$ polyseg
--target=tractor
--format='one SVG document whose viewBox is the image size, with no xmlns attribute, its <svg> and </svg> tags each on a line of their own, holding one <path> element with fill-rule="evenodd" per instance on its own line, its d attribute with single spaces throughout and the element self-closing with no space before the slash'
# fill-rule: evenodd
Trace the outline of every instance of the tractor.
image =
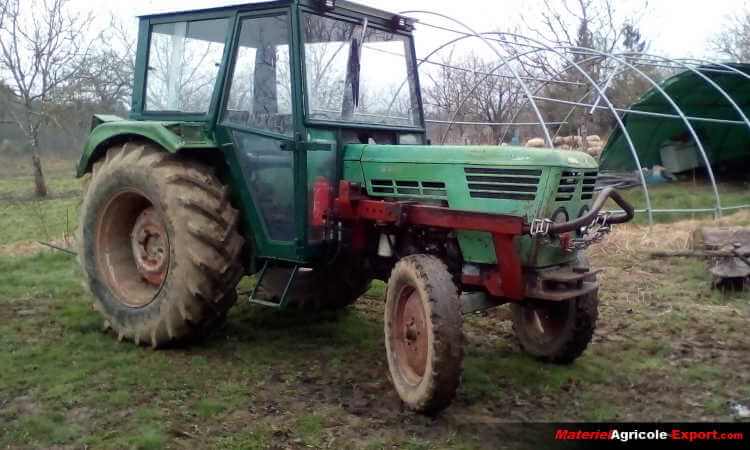
<svg viewBox="0 0 750 450">
<path fill-rule="evenodd" d="M 367 291 L 373 279 L 387 282 L 384 317 L 385 346 L 392 385 L 408 409 L 435 414 L 452 402 L 462 377 L 464 315 L 509 303 L 515 334 L 523 351 L 549 363 L 572 363 L 590 343 L 597 319 L 598 276 L 583 254 L 586 247 L 601 240 L 612 225 L 632 220 L 634 209 L 611 188 L 597 189 L 598 163 L 585 153 L 506 146 L 431 145 L 427 138 L 413 38 L 413 19 L 340 0 L 280 0 L 260 3 L 140 17 L 132 104 L 128 119 L 96 114 L 76 172 L 84 184 L 78 239 L 80 266 L 107 328 L 120 339 L 159 348 L 197 340 L 221 324 L 239 295 L 236 288 L 241 277 L 255 275 L 256 282 L 246 301 L 268 307 L 308 312 L 346 308 Z M 609 198 L 621 207 L 614 212 L 601 209 Z"/>
</svg>

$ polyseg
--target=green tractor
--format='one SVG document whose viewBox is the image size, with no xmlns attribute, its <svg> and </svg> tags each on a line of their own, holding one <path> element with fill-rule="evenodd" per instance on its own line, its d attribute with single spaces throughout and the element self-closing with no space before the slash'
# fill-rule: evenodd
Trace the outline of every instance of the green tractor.
<svg viewBox="0 0 750 450">
<path fill-rule="evenodd" d="M 99 311 L 118 338 L 157 348 L 200 337 L 221 323 L 238 296 L 235 286 L 244 275 L 257 274 L 257 283 L 248 301 L 275 308 L 340 309 L 354 302 L 375 279 L 386 281 L 385 342 L 391 379 L 404 404 L 415 411 L 434 413 L 449 405 L 460 382 L 463 354 L 462 315 L 508 303 L 521 348 L 544 361 L 569 364 L 582 353 L 592 338 L 597 318 L 598 283 L 581 250 L 603 237 L 610 225 L 631 220 L 634 210 L 609 188 L 596 193 L 597 162 L 584 153 L 496 146 L 433 146 L 427 141 L 412 33 L 414 23 L 407 18 L 343 1 L 281 0 L 272 2 L 140 17 L 132 109 L 128 119 L 97 115 L 77 170 L 86 185 L 80 220 L 80 264 Z M 600 212 L 608 198 L 614 199 L 625 212 Z"/>
</svg>

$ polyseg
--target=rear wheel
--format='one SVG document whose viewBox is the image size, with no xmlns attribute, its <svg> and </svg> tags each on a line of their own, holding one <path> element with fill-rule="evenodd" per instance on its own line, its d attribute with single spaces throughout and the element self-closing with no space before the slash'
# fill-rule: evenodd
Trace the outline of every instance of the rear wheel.
<svg viewBox="0 0 750 450">
<path fill-rule="evenodd" d="M 119 338 L 159 347 L 171 342 L 203 335 L 220 322 L 236 299 L 235 287 L 243 273 L 240 256 L 244 240 L 238 233 L 238 212 L 228 203 L 228 191 L 214 175 L 211 168 L 196 162 L 183 160 L 149 143 L 127 143 L 108 150 L 105 158 L 95 163 L 81 209 L 79 258 L 86 281 L 96 300 L 94 305 Z"/>
<path fill-rule="evenodd" d="M 434 256 L 424 255 L 412 255 L 401 259 L 395 266 L 388 281 L 385 312 L 385 342 L 390 373 L 395 388 L 405 405 L 412 410 L 427 413 L 435 413 L 447 407 L 454 397 L 461 378 L 463 355 L 462 316 L 457 287 L 443 262 Z"/>
<path fill-rule="evenodd" d="M 561 364 L 570 364 L 583 353 L 592 339 L 598 316 L 598 291 L 573 299 L 561 302 L 543 301 L 528 301 L 522 304 L 511 304 L 514 331 L 522 349 L 531 355 L 543 361 Z"/>
</svg>

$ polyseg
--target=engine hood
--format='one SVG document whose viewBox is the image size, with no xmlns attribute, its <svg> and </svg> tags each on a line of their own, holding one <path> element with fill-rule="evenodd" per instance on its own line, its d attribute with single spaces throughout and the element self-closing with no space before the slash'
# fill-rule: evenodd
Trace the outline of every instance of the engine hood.
<svg viewBox="0 0 750 450">
<path fill-rule="evenodd" d="M 557 167 L 591 169 L 597 168 L 597 163 L 595 159 L 583 152 L 509 146 L 456 146 L 450 145 L 432 146 L 360 144 L 350 144 L 345 147 L 345 160 L 352 161 L 387 163 L 448 164 L 501 166 L 524 166 Z"/>
</svg>

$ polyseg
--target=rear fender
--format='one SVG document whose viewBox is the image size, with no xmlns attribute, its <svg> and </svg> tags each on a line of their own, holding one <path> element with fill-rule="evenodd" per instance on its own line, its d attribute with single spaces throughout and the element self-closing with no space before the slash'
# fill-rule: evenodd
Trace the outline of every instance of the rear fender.
<svg viewBox="0 0 750 450">
<path fill-rule="evenodd" d="M 81 177 L 90 171 L 94 162 L 103 155 L 109 147 L 116 144 L 133 140 L 148 140 L 160 146 L 170 153 L 176 153 L 186 149 L 211 149 L 218 150 L 219 147 L 214 140 L 206 131 L 203 123 L 187 122 L 166 122 L 125 120 L 116 116 L 95 115 L 92 122 L 92 130 L 87 140 L 80 160 L 77 166 L 77 176 Z"/>
</svg>

